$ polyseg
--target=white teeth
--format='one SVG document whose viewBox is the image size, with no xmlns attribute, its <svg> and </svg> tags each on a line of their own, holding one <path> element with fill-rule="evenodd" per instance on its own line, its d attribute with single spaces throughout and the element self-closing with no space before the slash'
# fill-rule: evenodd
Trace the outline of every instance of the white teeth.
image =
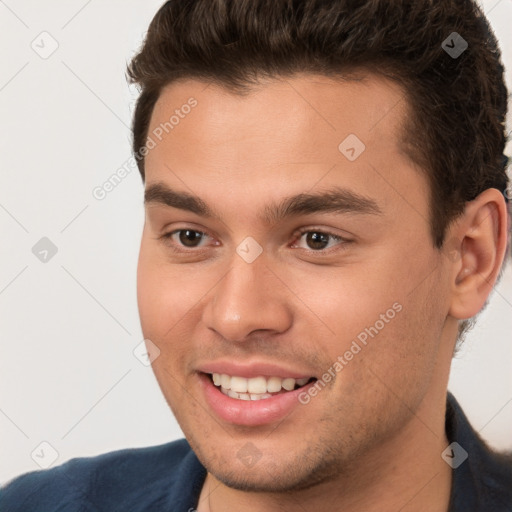
<svg viewBox="0 0 512 512">
<path fill-rule="evenodd" d="M 229 390 L 230 388 L 230 384 L 231 380 L 230 376 L 226 375 L 227 374 L 223 374 L 221 375 L 220 376 L 221 382 L 221 386 Z"/>
<path fill-rule="evenodd" d="M 291 378 L 287 378 L 282 380 L 282 386 L 285 390 L 290 391 L 294 389 L 295 385 L 295 379 Z"/>
<path fill-rule="evenodd" d="M 236 399 L 249 401 L 253 401 L 270 398 L 270 397 L 274 396 L 268 393 L 259 394 L 238 393 L 231 390 L 227 390 L 221 387 L 220 389 L 222 393 L 232 398 Z"/>
<path fill-rule="evenodd" d="M 251 393 L 251 399 L 254 400 L 271 398 L 272 396 L 272 395 L 268 393 L 263 393 L 265 394 L 257 395 L 252 395 Z M 255 397 L 257 398 L 252 398 Z"/>
<path fill-rule="evenodd" d="M 262 394 L 266 392 L 267 392 L 267 382 L 265 378 L 263 377 L 254 377 L 256 378 L 246 379 L 248 383 L 248 389 L 249 393 L 254 394 Z"/>
<path fill-rule="evenodd" d="M 234 398 L 245 400 L 257 400 L 272 397 L 271 393 L 278 393 L 283 389 L 287 391 L 294 391 L 296 384 L 301 387 L 309 381 L 308 377 L 299 379 L 274 377 L 266 378 L 262 376 L 247 379 L 239 376 L 231 376 L 224 374 L 213 373 L 212 378 L 215 386 L 220 386 L 220 389 L 224 394 Z"/>
<path fill-rule="evenodd" d="M 250 394 L 251 401 L 252 400 L 258 400 L 263 399 L 270 398 L 272 395 L 268 393 L 263 393 L 265 394 Z"/>
<path fill-rule="evenodd" d="M 235 376 L 234 375 L 231 379 L 230 385 L 230 389 L 237 392 L 238 393 L 246 393 L 248 390 L 248 380 L 244 378 Z"/>
<path fill-rule="evenodd" d="M 272 377 L 268 379 L 267 384 L 267 391 L 270 393 L 274 392 L 278 392 L 281 390 L 282 384 L 282 379 L 277 377 Z"/>
</svg>

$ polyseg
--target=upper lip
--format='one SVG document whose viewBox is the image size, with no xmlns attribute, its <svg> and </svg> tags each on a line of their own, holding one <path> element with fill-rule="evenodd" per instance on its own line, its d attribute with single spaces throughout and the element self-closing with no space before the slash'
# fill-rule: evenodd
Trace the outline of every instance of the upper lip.
<svg viewBox="0 0 512 512">
<path fill-rule="evenodd" d="M 257 362 L 245 363 L 219 360 L 200 365 L 197 369 L 200 372 L 211 374 L 215 373 L 222 374 L 226 374 L 230 376 L 237 376 L 247 378 L 252 378 L 260 376 L 267 377 L 294 378 L 296 379 L 305 378 L 311 378 L 313 374 L 296 369 L 288 369 L 273 363 Z"/>
</svg>

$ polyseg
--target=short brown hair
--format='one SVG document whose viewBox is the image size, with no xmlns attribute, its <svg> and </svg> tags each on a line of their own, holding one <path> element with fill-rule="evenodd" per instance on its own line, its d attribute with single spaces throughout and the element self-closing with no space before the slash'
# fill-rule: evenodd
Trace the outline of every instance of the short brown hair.
<svg viewBox="0 0 512 512">
<path fill-rule="evenodd" d="M 410 157 L 426 172 L 430 186 L 430 226 L 434 247 L 442 248 L 448 224 L 464 211 L 465 204 L 490 187 L 505 192 L 508 184 L 504 155 L 507 92 L 499 47 L 487 20 L 474 0 L 170 0 L 161 7 L 151 22 L 143 47 L 128 66 L 128 79 L 142 88 L 133 118 L 133 149 L 136 155 L 145 146 L 152 112 L 163 87 L 177 79 L 193 78 L 221 85 L 234 92 L 245 93 L 263 77 L 276 78 L 307 72 L 333 77 L 350 78 L 351 72 L 363 69 L 390 78 L 402 86 L 412 110 L 403 136 Z M 455 46 L 455 41 L 467 43 L 467 49 L 455 58 L 445 48 Z M 145 180 L 144 158 L 138 158 L 138 167 Z"/>
</svg>

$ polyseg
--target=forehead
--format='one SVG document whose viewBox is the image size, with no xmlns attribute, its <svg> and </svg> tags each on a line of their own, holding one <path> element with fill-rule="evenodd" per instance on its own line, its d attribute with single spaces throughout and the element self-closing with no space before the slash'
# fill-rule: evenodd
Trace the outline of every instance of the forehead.
<svg viewBox="0 0 512 512">
<path fill-rule="evenodd" d="M 246 196 L 237 204 L 242 207 L 252 196 L 287 195 L 320 186 L 343 185 L 362 195 L 380 197 L 379 204 L 405 200 L 426 208 L 426 185 L 423 175 L 402 150 L 402 134 L 409 110 L 404 91 L 396 84 L 378 76 L 368 75 L 348 80 L 305 74 L 287 78 L 263 81 L 244 95 L 235 94 L 219 85 L 193 80 L 181 80 L 164 88 L 155 106 L 148 133 L 157 142 L 146 158 L 146 184 L 162 182 L 195 187 L 201 183 L 203 193 L 223 187 L 226 199 L 231 195 Z"/>
<path fill-rule="evenodd" d="M 407 103 L 404 90 L 395 83 L 376 75 L 352 75 L 350 79 L 332 79 L 317 75 L 299 74 L 289 78 L 263 80 L 243 95 L 233 93 L 220 85 L 192 80 L 180 80 L 164 88 L 155 106 L 151 122 L 150 131 L 169 122 L 170 116 L 193 98 L 198 102 L 190 114 L 194 124 L 208 131 L 190 130 L 192 122 L 180 122 L 169 133 L 178 140 L 181 134 L 189 143 L 197 142 L 196 151 L 209 150 L 221 143 L 224 156 L 231 149 L 235 153 L 240 151 L 241 139 L 254 138 L 253 152 L 247 151 L 250 145 L 243 145 L 247 158 L 258 151 L 257 142 L 263 142 L 268 149 L 286 143 L 302 147 L 305 151 L 312 145 L 332 148 L 332 143 L 349 134 L 355 134 L 367 145 L 377 148 L 380 142 L 394 142 L 398 150 L 401 139 L 401 127 L 407 114 Z M 238 144 L 225 145 L 227 139 Z"/>
</svg>

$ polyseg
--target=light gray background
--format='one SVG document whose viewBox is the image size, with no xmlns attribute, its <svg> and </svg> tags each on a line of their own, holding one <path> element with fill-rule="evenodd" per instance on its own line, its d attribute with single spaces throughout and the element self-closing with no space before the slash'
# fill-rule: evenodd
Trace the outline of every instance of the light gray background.
<svg viewBox="0 0 512 512">
<path fill-rule="evenodd" d="M 0 32 L 2 39 L 0 62 L 0 233 L 0 309 L 1 313 L 0 386 L 0 482 L 50 463 L 56 465 L 76 456 L 90 456 L 118 449 L 159 444 L 183 436 L 161 394 L 150 368 L 143 365 L 132 353 L 142 340 L 136 301 L 136 266 L 143 219 L 143 186 L 135 169 L 102 201 L 93 198 L 92 190 L 107 180 L 130 156 L 130 120 L 136 91 L 125 84 L 125 65 L 138 48 L 151 19 L 162 2 L 158 0 L 67 0 L 0 0 Z M 512 272 L 510 266 L 461 354 L 454 360 L 450 388 L 463 406 L 473 425 L 493 446 L 512 449 Z M 508 69 L 508 83 L 512 85 L 512 0 L 491 0 L 482 2 L 501 43 Z M 40 238 L 47 237 L 57 246 L 58 253 L 44 264 L 31 251 Z M 60 46 L 45 60 L 30 45 L 42 53 L 50 51 L 55 40 Z"/>
</svg>

